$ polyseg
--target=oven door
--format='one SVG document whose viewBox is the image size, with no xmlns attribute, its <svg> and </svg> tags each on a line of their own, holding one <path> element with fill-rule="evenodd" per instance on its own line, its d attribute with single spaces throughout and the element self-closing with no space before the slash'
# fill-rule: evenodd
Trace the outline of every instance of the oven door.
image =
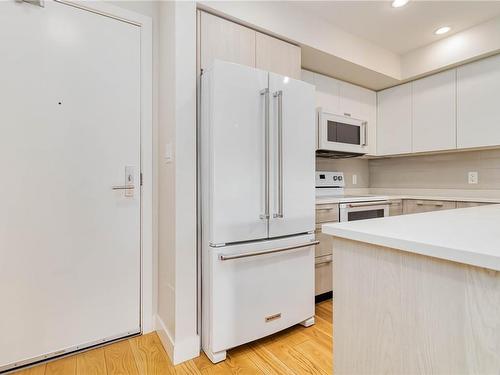
<svg viewBox="0 0 500 375">
<path fill-rule="evenodd" d="M 378 202 L 368 202 L 350 203 L 346 203 L 340 204 L 339 208 L 340 214 L 340 222 L 352 221 L 368 219 L 384 217 L 389 216 L 389 202 L 385 201 Z"/>
<path fill-rule="evenodd" d="M 318 149 L 325 150 L 363 154 L 366 153 L 367 145 L 367 123 L 361 120 L 324 112 L 319 107 L 318 112 Z"/>
</svg>

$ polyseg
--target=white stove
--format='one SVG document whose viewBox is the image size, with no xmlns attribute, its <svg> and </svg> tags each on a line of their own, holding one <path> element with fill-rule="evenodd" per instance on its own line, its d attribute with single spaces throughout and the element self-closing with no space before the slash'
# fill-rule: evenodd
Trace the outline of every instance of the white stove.
<svg viewBox="0 0 500 375">
<path fill-rule="evenodd" d="M 316 171 L 316 204 L 339 204 L 339 213 L 340 221 L 350 221 L 375 218 L 388 216 L 390 203 L 387 197 L 382 196 L 360 195 L 351 195 L 345 194 L 345 181 L 343 172 Z"/>
</svg>

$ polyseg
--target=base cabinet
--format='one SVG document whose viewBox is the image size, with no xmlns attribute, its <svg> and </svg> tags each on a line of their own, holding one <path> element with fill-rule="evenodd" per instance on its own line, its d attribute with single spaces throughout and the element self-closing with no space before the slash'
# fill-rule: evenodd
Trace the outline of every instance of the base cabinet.
<svg viewBox="0 0 500 375">
<path fill-rule="evenodd" d="M 455 208 L 461 208 L 476 207 L 490 204 L 492 203 L 476 202 L 457 202 L 457 207 Z"/>
<path fill-rule="evenodd" d="M 403 214 L 409 214 L 427 212 L 442 210 L 452 209 L 456 208 L 456 201 L 447 201 L 425 200 L 415 200 L 409 199 L 411 200 L 403 200 Z"/>
<path fill-rule="evenodd" d="M 315 239 L 321 242 L 315 246 L 315 296 L 332 291 L 332 265 L 333 257 L 332 253 L 333 245 L 333 237 L 322 233 L 321 228 L 322 224 L 330 222 L 339 222 L 339 204 L 318 204 L 316 207 L 316 224 Z"/>
<path fill-rule="evenodd" d="M 315 296 L 332 291 L 333 275 L 332 271 L 333 269 L 333 256 L 331 255 L 320 257 L 316 257 L 315 264 Z"/>
<path fill-rule="evenodd" d="M 389 203 L 389 216 L 395 216 L 402 215 L 403 213 L 403 201 L 400 199 L 396 199 L 398 200 L 390 200 Z"/>
</svg>

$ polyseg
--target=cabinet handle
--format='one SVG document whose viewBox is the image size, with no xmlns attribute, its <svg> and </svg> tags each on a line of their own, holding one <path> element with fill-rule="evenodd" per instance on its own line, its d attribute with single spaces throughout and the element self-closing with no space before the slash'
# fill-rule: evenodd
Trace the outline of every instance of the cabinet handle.
<svg viewBox="0 0 500 375">
<path fill-rule="evenodd" d="M 316 211 L 330 211 L 334 210 L 334 208 L 317 208 Z"/>
<path fill-rule="evenodd" d="M 349 113 L 344 113 L 345 116 L 351 117 L 351 114 Z"/>
<path fill-rule="evenodd" d="M 438 207 L 442 207 L 445 205 L 442 203 L 431 203 L 417 202 L 417 206 L 429 206 Z"/>
</svg>

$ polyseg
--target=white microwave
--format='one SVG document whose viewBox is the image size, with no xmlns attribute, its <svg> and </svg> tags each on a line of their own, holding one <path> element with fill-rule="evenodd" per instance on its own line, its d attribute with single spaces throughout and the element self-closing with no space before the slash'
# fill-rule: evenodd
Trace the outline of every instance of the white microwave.
<svg viewBox="0 0 500 375">
<path fill-rule="evenodd" d="M 334 114 L 323 111 L 321 107 L 317 109 L 318 124 L 318 139 L 317 150 L 323 152 L 335 152 L 353 154 L 365 154 L 367 151 L 367 122 L 359 119 L 352 118 L 349 116 Z"/>
</svg>

